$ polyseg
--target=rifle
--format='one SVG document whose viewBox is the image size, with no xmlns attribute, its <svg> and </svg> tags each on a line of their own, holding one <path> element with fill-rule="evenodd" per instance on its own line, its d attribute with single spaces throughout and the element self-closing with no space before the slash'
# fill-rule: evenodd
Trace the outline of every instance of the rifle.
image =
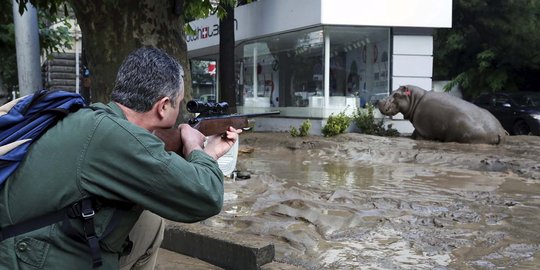
<svg viewBox="0 0 540 270">
<path fill-rule="evenodd" d="M 206 102 L 191 100 L 186 105 L 188 112 L 198 114 L 197 116 L 188 120 L 188 124 L 199 131 L 206 136 L 210 136 L 225 133 L 230 126 L 236 129 L 244 129 L 249 128 L 248 118 L 280 114 L 279 111 L 266 112 L 262 113 L 244 114 L 228 114 L 227 111 L 229 106 L 227 102 L 222 102 L 218 103 L 212 102 Z M 179 129 L 175 128 L 170 129 L 163 129 L 154 131 L 154 134 L 162 140 L 165 144 L 165 149 L 168 151 L 173 151 L 181 154 L 182 148 Z"/>
</svg>

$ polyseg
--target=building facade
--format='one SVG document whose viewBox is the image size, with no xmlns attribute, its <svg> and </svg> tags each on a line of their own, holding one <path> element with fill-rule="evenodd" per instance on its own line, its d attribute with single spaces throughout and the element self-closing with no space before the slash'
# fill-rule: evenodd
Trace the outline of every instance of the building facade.
<svg viewBox="0 0 540 270">
<path fill-rule="evenodd" d="M 451 27 L 452 0 L 381 0 L 377 1 L 359 0 L 260 0 L 235 9 L 235 36 L 236 44 L 235 55 L 237 83 L 237 111 L 247 113 L 277 110 L 281 112 L 279 117 L 257 120 L 256 130 L 288 131 L 291 125 L 309 118 L 313 125 L 313 133 L 318 133 L 329 115 L 341 112 L 351 113 L 357 108 L 385 97 L 393 90 L 404 84 L 414 84 L 426 89 L 432 89 L 433 53 L 433 29 Z M 194 21 L 190 23 L 196 34 L 187 37 L 188 53 L 191 63 L 194 97 L 204 100 L 218 100 L 216 63 L 219 58 L 219 22 L 216 15 L 205 19 Z"/>
</svg>

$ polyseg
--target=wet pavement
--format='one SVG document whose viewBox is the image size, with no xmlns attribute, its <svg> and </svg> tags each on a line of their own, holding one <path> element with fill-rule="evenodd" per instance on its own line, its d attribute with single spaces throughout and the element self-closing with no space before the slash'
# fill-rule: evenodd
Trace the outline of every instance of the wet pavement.
<svg viewBox="0 0 540 270">
<path fill-rule="evenodd" d="M 239 181 L 227 180 L 225 187 L 225 203 L 222 213 L 201 224 L 241 235 L 256 236 L 274 243 L 276 252 L 275 261 L 306 269 L 540 269 L 540 137 L 518 136 L 509 138 L 505 145 L 499 146 L 415 141 L 408 138 L 389 138 L 350 133 L 331 138 L 313 137 L 293 138 L 286 133 L 243 133 L 241 138 L 237 169 L 250 175 L 249 179 Z"/>
<path fill-rule="evenodd" d="M 224 269 L 210 264 L 201 260 L 187 256 L 161 248 L 158 253 L 158 256 L 156 265 L 155 270 L 175 270 L 179 269 L 200 270 L 220 270 Z"/>
</svg>

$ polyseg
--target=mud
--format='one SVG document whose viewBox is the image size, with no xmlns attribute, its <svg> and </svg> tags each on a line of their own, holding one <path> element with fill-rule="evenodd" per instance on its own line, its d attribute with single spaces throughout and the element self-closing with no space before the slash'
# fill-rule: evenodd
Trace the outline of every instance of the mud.
<svg viewBox="0 0 540 270">
<path fill-rule="evenodd" d="M 221 214 L 203 222 L 203 224 L 234 232 L 240 237 L 245 234 L 257 236 L 275 243 L 277 261 L 310 269 L 540 269 L 540 137 L 518 136 L 511 137 L 501 146 L 416 141 L 402 137 L 396 138 L 380 137 L 350 133 L 331 138 L 314 137 L 292 138 L 288 133 L 246 133 L 241 135 L 240 150 L 237 168 L 251 177 L 243 181 L 226 180 L 225 204 Z"/>
</svg>

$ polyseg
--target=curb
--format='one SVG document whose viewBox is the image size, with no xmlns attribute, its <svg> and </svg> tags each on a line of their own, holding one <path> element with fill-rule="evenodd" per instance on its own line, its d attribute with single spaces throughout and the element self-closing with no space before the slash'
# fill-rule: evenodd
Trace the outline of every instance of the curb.
<svg viewBox="0 0 540 270">
<path fill-rule="evenodd" d="M 251 270 L 258 270 L 265 264 L 272 262 L 275 255 L 275 249 L 273 243 L 266 241 L 262 241 L 255 237 L 250 237 L 242 236 L 240 240 L 237 235 L 217 230 L 197 223 L 193 224 L 173 223 L 168 221 L 165 229 L 164 238 L 161 247 L 165 249 L 196 258 L 226 269 Z"/>
</svg>

